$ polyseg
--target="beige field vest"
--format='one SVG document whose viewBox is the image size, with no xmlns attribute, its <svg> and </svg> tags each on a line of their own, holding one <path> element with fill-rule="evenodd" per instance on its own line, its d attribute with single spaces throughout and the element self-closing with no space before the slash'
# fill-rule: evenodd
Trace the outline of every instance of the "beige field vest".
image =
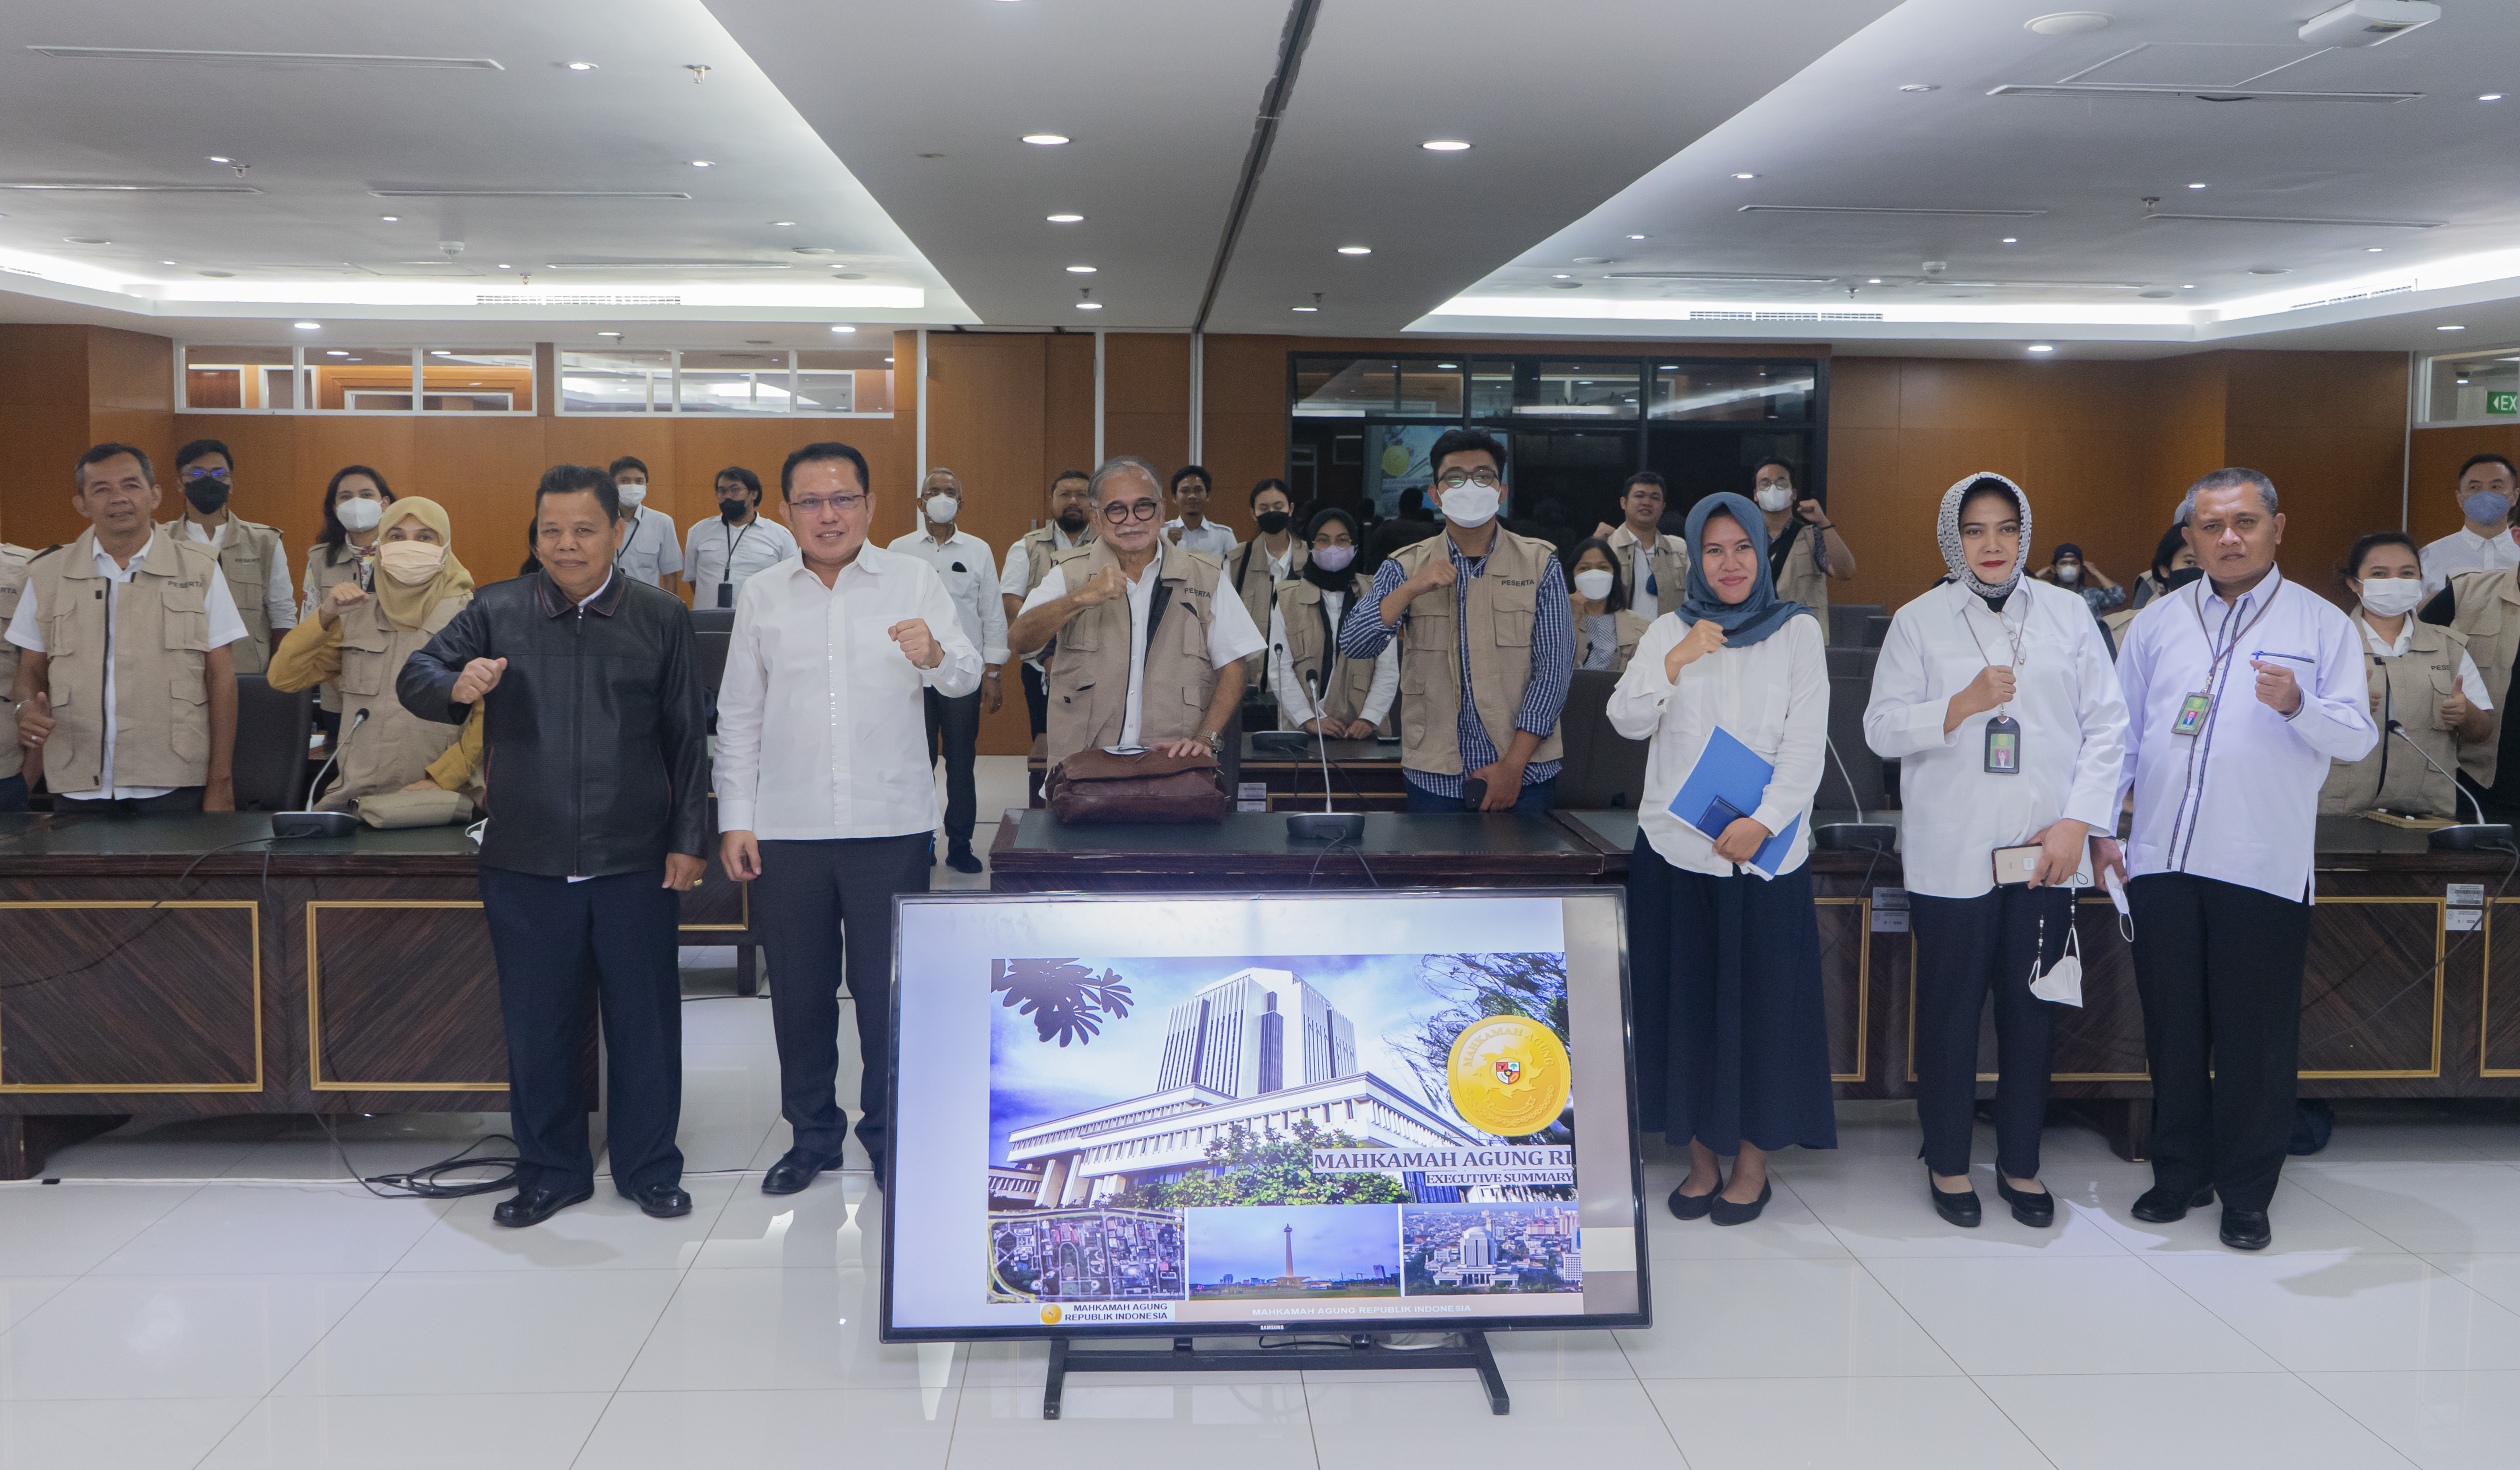
<svg viewBox="0 0 2520 1470">
<path fill-rule="evenodd" d="M 1148 744 L 1196 736 L 1215 690 L 1217 672 L 1208 657 L 1208 633 L 1222 573 L 1221 563 L 1205 554 L 1167 544 L 1148 571 L 1171 589 L 1160 624 L 1148 628 L 1145 669 L 1136 672 L 1143 689 L 1139 743 Z M 1047 760 L 1052 767 L 1077 750 L 1118 744 L 1125 722 L 1131 672 L 1132 620 L 1126 596 L 1084 609 L 1058 631 L 1057 654 L 1048 673 Z M 1100 543 L 1054 554 L 1071 594 L 1104 567 L 1118 567 L 1108 546 Z"/>
<path fill-rule="evenodd" d="M 1462 775 L 1458 729 L 1462 686 L 1462 635 L 1456 616 L 1457 604 L 1466 619 L 1469 668 L 1478 718 L 1500 756 L 1510 747 L 1516 718 L 1531 673 L 1531 650 L 1540 580 L 1555 554 L 1547 542 L 1515 535 L 1499 527 L 1481 576 L 1420 595 L 1408 605 L 1401 635 L 1401 690 L 1408 712 L 1403 721 L 1403 767 L 1435 775 Z M 1448 533 L 1405 547 L 1393 555 L 1405 582 L 1435 557 L 1450 557 Z M 1531 757 L 1535 763 L 1561 759 L 1563 743 L 1553 728 Z"/>
<path fill-rule="evenodd" d="M 2478 786 L 2491 787 L 2497 779 L 2499 732 L 2505 698 L 2509 690 L 2515 653 L 2520 653 L 2520 571 L 2506 569 L 2460 574 L 2450 579 L 2456 606 L 2451 628 L 2466 637 L 2466 649 L 2478 669 L 2494 706 L 2495 729 L 2485 739 L 2460 746 L 2460 767 Z"/>
<path fill-rule="evenodd" d="M 1829 578 L 1819 562 L 1826 534 L 1805 521 L 1787 557 L 1783 572 L 1775 579 L 1777 595 L 1781 599 L 1801 603 L 1814 611 L 1825 631 L 1828 626 Z"/>
<path fill-rule="evenodd" d="M 418 630 L 397 630 L 387 623 L 376 601 L 364 602 L 342 614 L 339 622 L 341 666 L 339 678 L 345 731 L 362 708 L 370 717 L 342 745 L 339 765 L 315 807 L 345 812 L 356 797 L 397 790 L 428 776 L 428 767 L 459 740 L 463 727 L 421 719 L 404 708 L 394 690 L 402 666 L 471 601 L 470 593 L 438 601 Z"/>
<path fill-rule="evenodd" d="M 2382 730 L 2381 739 L 2368 754 L 2357 762 L 2334 761 L 2319 793 L 2320 815 L 2349 815 L 2378 808 L 2403 815 L 2456 817 L 2457 797 L 2451 780 L 2435 771 L 2401 739 L 2387 732 L 2387 721 L 2395 719 L 2422 750 L 2446 770 L 2455 770 L 2461 743 L 2453 732 L 2441 728 L 2438 715 L 2442 701 L 2457 690 L 2459 664 L 2467 640 L 2456 631 L 2412 620 L 2408 647 L 2403 655 L 2385 657 L 2364 651 L 2370 691 L 2382 698 L 2374 723 Z M 2350 618 L 2358 640 L 2365 639 L 2365 625 L 2359 611 Z"/>
<path fill-rule="evenodd" d="M 1660 534 L 1648 559 L 1648 568 L 1657 591 L 1650 598 L 1633 583 L 1634 550 L 1640 538 L 1623 522 L 1606 539 L 1614 554 L 1613 560 L 1621 584 L 1627 590 L 1630 606 L 1648 622 L 1662 612 L 1677 609 L 1687 597 L 1689 559 L 1681 536 Z"/>
<path fill-rule="evenodd" d="M 1304 686 L 1304 672 L 1311 669 L 1318 679 L 1330 646 L 1330 635 L 1326 633 L 1322 588 L 1299 577 L 1280 584 L 1276 605 L 1284 625 L 1287 660 L 1298 687 Z M 1371 691 L 1376 659 L 1340 656 L 1329 673 L 1318 706 L 1330 717 L 1344 722 L 1358 719 Z M 1358 605 L 1358 599 L 1370 597 L 1370 582 L 1359 577 L 1342 610 L 1343 615 Z"/>
<path fill-rule="evenodd" d="M 262 673 L 267 669 L 274 644 L 267 600 L 273 564 L 282 557 L 280 532 L 271 527 L 245 520 L 232 512 L 218 548 L 193 539 L 179 518 L 162 527 L 171 537 L 215 555 L 248 637 L 231 647 L 231 657 L 236 674 Z"/>
<path fill-rule="evenodd" d="M 1256 539 L 1234 547 L 1223 561 L 1226 577 L 1239 597 L 1257 629 L 1266 631 L 1279 583 L 1272 579 L 1268 555 Z M 1290 557 L 1286 577 L 1290 580 L 1298 576 L 1309 561 L 1309 547 L 1299 535 L 1290 535 Z M 1266 648 L 1246 660 L 1246 675 L 1254 686 L 1266 678 Z"/>
<path fill-rule="evenodd" d="M 312 588 L 307 606 L 301 610 L 301 617 L 312 618 L 312 607 L 319 606 L 334 586 L 355 579 L 360 558 L 353 555 L 337 562 L 331 559 L 333 549 L 319 546 L 309 551 L 307 583 Z M 336 681 L 327 681 L 319 686 L 319 705 L 324 711 L 338 713 L 340 708 L 340 689 Z M 343 551 L 356 550 L 344 544 Z"/>
<path fill-rule="evenodd" d="M 1624 672 L 1633 658 L 1640 642 L 1650 626 L 1645 619 L 1633 612 L 1623 610 L 1613 615 L 1616 646 L 1610 672 Z M 1573 618 L 1576 643 L 1575 669 L 1580 670 L 1587 668 L 1592 650 L 1588 619 L 1577 613 Z"/>
<path fill-rule="evenodd" d="M 107 602 L 118 590 L 95 565 L 93 528 L 29 561 L 29 589 L 37 599 L 56 728 L 45 749 L 48 784 L 58 791 L 89 791 L 103 784 L 105 659 L 112 656 L 117 718 L 113 778 L 116 786 L 179 788 L 205 784 L 210 731 L 204 676 L 209 647 L 205 591 L 220 569 L 207 545 L 175 539 L 161 526 L 153 529 L 139 572 L 120 588 L 110 631 Z"/>
<path fill-rule="evenodd" d="M 22 774 L 23 751 L 18 743 L 14 690 L 20 659 L 20 648 L 0 637 L 0 780 Z M 30 553 L 22 548 L 0 542 L 0 629 L 14 614 L 27 580 L 27 563 Z"/>
<path fill-rule="evenodd" d="M 1032 529 L 1017 541 L 1026 553 L 1026 584 L 1017 596 L 1020 601 L 1038 588 L 1058 557 L 1081 551 L 1094 544 L 1094 529 L 1090 522 L 1084 533 L 1086 541 L 1077 547 L 1061 549 L 1056 540 L 1058 529 L 1055 523 Z M 1045 666 L 1056 640 L 1052 645 L 1021 660 L 1038 668 Z M 1013 592 L 1002 587 L 1002 592 Z"/>
</svg>

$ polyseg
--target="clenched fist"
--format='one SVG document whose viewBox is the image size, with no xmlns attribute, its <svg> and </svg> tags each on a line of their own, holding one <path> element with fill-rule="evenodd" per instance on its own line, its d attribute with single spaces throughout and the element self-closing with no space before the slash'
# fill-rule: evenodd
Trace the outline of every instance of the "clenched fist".
<svg viewBox="0 0 2520 1470">
<path fill-rule="evenodd" d="M 1449 556 L 1432 559 L 1408 581 L 1407 586 L 1414 597 L 1454 585 L 1457 575 Z"/>
<path fill-rule="evenodd" d="M 1669 650 L 1665 657 L 1665 673 L 1667 681 L 1676 681 L 1681 669 L 1725 646 L 1726 636 L 1724 630 L 1712 620 L 1702 618 L 1691 624 L 1684 638 Z"/>
<path fill-rule="evenodd" d="M 898 646 L 914 666 L 923 670 L 934 669 L 942 662 L 942 648 L 922 619 L 914 618 L 897 623 L 887 630 L 887 634 Z"/>
<path fill-rule="evenodd" d="M 503 657 L 496 659 L 473 659 L 469 662 L 459 676 L 449 699 L 452 703 L 466 705 L 473 703 L 498 686 L 509 661 Z"/>
<path fill-rule="evenodd" d="M 329 629 L 337 625 L 342 614 L 359 605 L 373 601 L 372 595 L 359 587 L 355 581 L 343 581 L 333 586 L 317 608 L 318 619 L 322 626 Z"/>
<path fill-rule="evenodd" d="M 1127 595 L 1127 582 L 1115 566 L 1103 566 L 1073 594 L 1082 605 L 1093 606 Z"/>
</svg>

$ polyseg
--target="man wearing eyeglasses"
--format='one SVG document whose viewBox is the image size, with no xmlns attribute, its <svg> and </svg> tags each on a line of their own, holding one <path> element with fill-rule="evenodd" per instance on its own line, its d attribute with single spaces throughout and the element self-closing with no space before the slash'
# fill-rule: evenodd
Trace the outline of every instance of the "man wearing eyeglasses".
<svg viewBox="0 0 2520 1470">
<path fill-rule="evenodd" d="M 1223 568 L 1217 557 L 1170 541 L 1159 529 L 1164 505 L 1157 472 L 1146 461 L 1125 455 L 1102 464 L 1088 486 L 1100 538 L 1090 546 L 1058 555 L 1053 567 L 1027 598 L 1007 641 L 1017 656 L 1058 640 L 1049 678 L 1048 766 L 1054 770 L 1067 756 L 1088 748 L 1148 746 L 1170 756 L 1221 752 L 1221 733 L 1239 705 L 1246 678 L 1241 661 L 1266 645 L 1238 597 L 1217 597 Z"/>
<path fill-rule="evenodd" d="M 1507 487 L 1504 445 L 1480 429 L 1452 429 L 1440 436 L 1428 453 L 1446 534 L 1402 548 L 1376 569 L 1371 594 L 1352 604 L 1339 634 L 1342 654 L 1370 660 L 1402 635 L 1403 764 L 1410 812 L 1548 811 L 1563 754 L 1557 728 L 1574 665 L 1572 617 L 1562 572 L 1552 545 L 1504 530 L 1496 522 Z"/>
<path fill-rule="evenodd" d="M 741 587 L 719 703 L 715 771 L 723 867 L 736 880 L 753 882 L 773 978 L 773 1026 L 792 1144 L 763 1179 L 765 1194 L 794 1194 L 840 1161 L 848 1121 L 835 1102 L 837 992 L 844 979 L 853 1001 L 862 1063 L 858 1135 L 880 1180 L 885 1163 L 894 894 L 927 891 L 937 809 L 927 742 L 927 699 L 970 696 L 980 686 L 982 656 L 965 634 L 954 597 L 926 560 L 868 543 L 876 509 L 863 455 L 848 445 L 822 441 L 789 454 L 780 475 L 786 518 L 797 538 L 798 554 L 752 576 Z"/>
<path fill-rule="evenodd" d="M 176 476 L 185 501 L 185 515 L 165 524 L 169 535 L 211 547 L 248 635 L 229 648 L 236 674 L 263 673 L 279 638 L 297 625 L 298 615 L 280 531 L 270 526 L 247 521 L 228 509 L 234 482 L 232 458 L 225 443 L 211 438 L 185 443 L 175 457 Z"/>
</svg>

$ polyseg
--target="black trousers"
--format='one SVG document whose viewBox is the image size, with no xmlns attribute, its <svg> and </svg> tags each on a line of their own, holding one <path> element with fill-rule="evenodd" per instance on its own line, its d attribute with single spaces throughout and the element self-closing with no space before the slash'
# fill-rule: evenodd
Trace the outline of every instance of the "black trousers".
<svg viewBox="0 0 2520 1470">
<path fill-rule="evenodd" d="M 928 750 L 931 768 L 941 751 L 947 773 L 947 799 L 943 821 L 950 844 L 968 847 L 973 834 L 976 807 L 974 766 L 981 698 L 979 690 L 959 697 L 944 696 L 933 689 L 923 690 Z"/>
<path fill-rule="evenodd" d="M 1045 735 L 1047 730 L 1048 699 L 1045 673 L 1029 662 L 1020 664 L 1022 686 L 1030 719 L 1031 734 L 1037 738 Z"/>
<path fill-rule="evenodd" d="M 484 866 L 477 878 L 498 966 L 510 1071 L 511 1127 L 520 1159 L 518 1185 L 573 1191 L 593 1183 L 593 1163 L 580 1085 L 581 1043 L 591 1000 L 599 1006 L 607 1064 L 607 1108 L 612 1180 L 624 1195 L 651 1184 L 679 1182 L 684 1161 L 676 1142 L 682 1086 L 681 999 L 677 960 L 679 894 L 663 886 L 662 869 L 571 881 Z"/>
<path fill-rule="evenodd" d="M 1964 900 L 1911 894 L 1910 910 L 1917 944 L 1914 1043 L 1918 1112 L 1927 1166 L 1936 1175 L 1965 1175 L 1970 1165 L 1981 1012 L 1992 990 L 1998 1045 L 1997 1167 L 2015 1179 L 2037 1178 L 2050 1063 L 2055 1004 L 2030 994 L 2033 960 L 2042 974 L 2064 954 L 2075 909 L 2071 888 L 2012 886 Z"/>
<path fill-rule="evenodd" d="M 859 1136 L 871 1152 L 881 1152 L 888 1135 L 888 1062 L 894 932 L 893 894 L 929 890 L 932 836 L 922 832 L 889 838 L 760 842 L 762 874 L 752 885 L 765 937 L 772 995 L 774 1036 L 781 1064 L 783 1116 L 791 1126 L 795 1148 L 836 1156 L 847 1132 L 847 1119 L 836 1103 L 838 990 L 844 980 L 853 1001 L 862 1063 Z"/>
<path fill-rule="evenodd" d="M 2272 1196 L 2290 1136 L 2296 1101 L 2301 995 L 2311 907 L 2246 886 L 2185 874 L 2158 872 L 2127 883 L 2135 932 L 2135 962 L 2154 1095 L 2151 1145 L 2156 1185 L 2182 1193 L 2214 1185 L 2228 1209 L 2265 1210 Z"/>
</svg>

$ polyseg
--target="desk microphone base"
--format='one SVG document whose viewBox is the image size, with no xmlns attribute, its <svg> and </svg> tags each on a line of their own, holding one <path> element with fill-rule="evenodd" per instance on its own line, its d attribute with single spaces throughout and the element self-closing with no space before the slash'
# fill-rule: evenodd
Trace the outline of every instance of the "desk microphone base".
<svg viewBox="0 0 2520 1470">
<path fill-rule="evenodd" d="M 1318 814 L 1290 814 L 1287 818 L 1288 840 L 1313 841 L 1359 841 L 1364 829 L 1364 813 L 1322 813 Z"/>
<path fill-rule="evenodd" d="M 286 838 L 314 837 L 338 838 L 351 836 L 361 824 L 357 816 L 349 813 L 311 810 L 274 813 L 271 819 L 274 837 Z"/>
<path fill-rule="evenodd" d="M 1895 849 L 1897 830 L 1892 824 L 1866 823 L 1842 823 L 1816 826 L 1813 830 L 1814 847 L 1825 851 L 1867 851 L 1886 853 Z"/>
<path fill-rule="evenodd" d="M 2514 846 L 2514 827 L 2508 824 L 2464 824 L 2431 830 L 2428 837 L 2429 848 L 2436 851 L 2463 851 L 2496 850 Z"/>
<path fill-rule="evenodd" d="M 1477 1371 L 1493 1415 L 1510 1412 L 1510 1400 L 1483 1332 L 1467 1331 L 1458 1347 L 1432 1347 L 1421 1350 L 1395 1349 L 1374 1344 L 1370 1333 L 1346 1334 L 1347 1344 L 1268 1347 L 1266 1334 L 1253 1348 L 1198 1351 L 1188 1336 L 1174 1338 L 1171 1350 L 1069 1352 L 1070 1338 L 1052 1337 L 1042 1411 L 1045 1419 L 1060 1418 L 1065 1376 L 1072 1372 L 1274 1371 L 1296 1367 L 1343 1370 L 1459 1368 Z"/>
</svg>

